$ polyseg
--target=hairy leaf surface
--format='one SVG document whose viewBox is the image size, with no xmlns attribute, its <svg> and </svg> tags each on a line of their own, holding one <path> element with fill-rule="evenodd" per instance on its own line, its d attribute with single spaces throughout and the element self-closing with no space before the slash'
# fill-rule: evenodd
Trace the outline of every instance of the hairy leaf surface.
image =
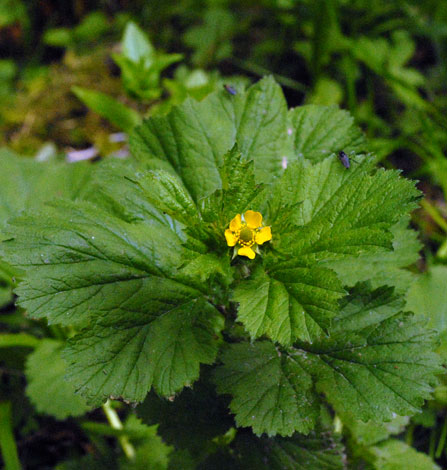
<svg viewBox="0 0 447 470">
<path fill-rule="evenodd" d="M 178 174 L 195 201 L 210 194 L 220 187 L 222 183 L 218 168 L 223 164 L 223 156 L 236 143 L 244 158 L 254 161 L 258 176 L 265 180 L 270 180 L 272 175 L 278 174 L 281 168 L 281 152 L 285 144 L 286 130 L 286 104 L 281 89 L 271 78 L 265 78 L 253 86 L 246 92 L 233 96 L 224 91 L 213 93 L 200 102 L 188 99 L 180 106 L 173 109 L 167 116 L 152 118 L 136 129 L 131 140 L 131 150 L 136 157 L 154 169 L 167 169 Z"/>
<path fill-rule="evenodd" d="M 292 431 L 306 432 L 312 428 L 311 415 L 312 407 L 318 399 L 314 387 L 325 395 L 330 404 L 341 414 L 350 412 L 363 421 L 373 420 L 379 422 L 390 420 L 396 413 L 403 416 L 413 414 L 419 410 L 424 400 L 430 397 L 432 386 L 436 383 L 435 374 L 440 372 L 439 359 L 432 351 L 434 339 L 433 333 L 426 331 L 418 318 L 401 312 L 402 300 L 394 295 L 392 289 L 383 288 L 367 293 L 367 285 L 356 288 L 344 304 L 340 315 L 336 318 L 329 338 L 323 337 L 312 343 L 297 342 L 285 351 L 275 347 L 272 343 L 263 341 L 252 344 L 242 343 L 232 345 L 223 356 L 223 366 L 217 371 L 216 378 L 219 393 L 225 393 L 233 396 L 230 407 L 239 425 L 252 427 L 256 433 L 290 435 Z"/>
<path fill-rule="evenodd" d="M 217 389 L 219 393 L 229 393 L 234 396 L 229 408 L 236 416 L 237 426 L 251 426 L 255 434 L 281 435 L 290 436 L 296 431 L 307 433 L 314 427 L 318 412 L 318 401 L 312 390 L 312 381 L 310 376 L 293 357 L 281 354 L 271 342 L 259 342 L 252 344 L 244 343 L 232 345 L 224 354 L 222 359 L 224 364 L 216 373 Z"/>
</svg>

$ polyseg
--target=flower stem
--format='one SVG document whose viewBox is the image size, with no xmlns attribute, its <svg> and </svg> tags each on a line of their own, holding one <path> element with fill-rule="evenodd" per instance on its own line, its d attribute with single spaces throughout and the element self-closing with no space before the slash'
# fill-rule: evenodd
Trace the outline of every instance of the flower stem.
<svg viewBox="0 0 447 470">
<path fill-rule="evenodd" d="M 441 456 L 446 443 L 447 433 L 447 415 L 442 426 L 441 434 L 436 451 L 435 456 L 436 459 L 439 459 Z"/>
<path fill-rule="evenodd" d="M 112 408 L 110 400 L 109 399 L 102 407 L 105 414 L 110 425 L 114 429 L 119 430 L 123 430 L 123 425 L 116 411 Z M 118 437 L 118 440 L 122 448 L 124 453 L 128 459 L 133 460 L 135 457 L 135 448 L 130 442 L 127 436 L 123 435 Z"/>
</svg>

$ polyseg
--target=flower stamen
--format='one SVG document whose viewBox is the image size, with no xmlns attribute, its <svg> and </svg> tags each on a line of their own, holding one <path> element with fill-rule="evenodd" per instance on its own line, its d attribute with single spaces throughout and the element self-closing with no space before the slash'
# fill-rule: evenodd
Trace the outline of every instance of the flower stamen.
<svg viewBox="0 0 447 470">
<path fill-rule="evenodd" d="M 228 246 L 234 247 L 238 244 L 237 254 L 254 260 L 256 253 L 252 248 L 271 240 L 271 228 L 262 226 L 262 214 L 249 210 L 244 213 L 243 221 L 241 214 L 237 214 L 232 220 L 229 225 L 229 228 L 224 231 Z"/>
</svg>

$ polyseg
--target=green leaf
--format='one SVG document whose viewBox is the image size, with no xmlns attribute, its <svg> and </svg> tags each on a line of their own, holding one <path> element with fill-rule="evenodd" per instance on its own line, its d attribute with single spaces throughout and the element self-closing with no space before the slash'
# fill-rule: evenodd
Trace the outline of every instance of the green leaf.
<svg viewBox="0 0 447 470">
<path fill-rule="evenodd" d="M 447 266 L 440 265 L 438 266 L 431 266 L 427 272 L 421 275 L 411 287 L 407 296 L 407 308 L 417 314 L 423 316 L 428 319 L 428 326 L 438 331 L 441 343 L 437 351 L 442 355 L 445 362 L 447 359 L 447 293 L 445 288 L 445 284 L 447 277 Z"/>
<path fill-rule="evenodd" d="M 435 374 L 440 371 L 438 358 L 432 351 L 434 339 L 433 333 L 425 330 L 422 323 L 412 315 L 399 313 L 399 304 L 390 290 L 379 289 L 371 292 L 369 296 L 354 291 L 350 300 L 343 308 L 339 318 L 334 321 L 335 331 L 328 340 L 323 339 L 292 354 L 294 358 L 302 357 L 301 365 L 306 370 L 310 370 L 316 381 L 318 390 L 324 393 L 328 401 L 341 413 L 352 413 L 361 421 L 373 420 L 377 422 L 390 420 L 397 414 L 402 416 L 414 414 L 420 409 L 424 400 L 429 398 L 432 390 L 431 386 L 436 383 Z"/>
<path fill-rule="evenodd" d="M 391 317 L 397 313 L 403 310 L 405 303 L 403 298 L 399 295 L 395 293 L 394 288 L 385 286 L 372 290 L 369 283 L 359 283 L 350 291 L 350 295 L 341 302 L 342 308 L 340 312 L 337 316 L 331 329 L 331 333 L 343 333 L 361 330 Z"/>
<path fill-rule="evenodd" d="M 206 282 L 210 280 L 210 292 L 215 286 L 215 282 L 217 278 L 222 281 L 225 286 L 229 286 L 232 282 L 234 273 L 230 265 L 230 256 L 217 256 L 208 252 L 207 254 L 197 254 L 181 268 L 180 272 L 179 272 L 182 277 L 184 276 L 188 279 L 187 283 L 195 286 L 198 288 Z"/>
<path fill-rule="evenodd" d="M 36 209 L 46 201 L 58 199 L 74 199 L 80 195 L 91 176 L 91 166 L 81 163 L 72 164 L 48 162 L 38 162 L 18 155 L 6 149 L 0 149 L 0 166 L 2 170 L 0 174 L 0 231 L 8 218 L 15 216 L 25 209 Z"/>
<path fill-rule="evenodd" d="M 341 285 L 336 276 L 332 271 L 322 268 L 301 266 L 303 267 L 281 271 L 271 275 L 261 268 L 256 269 L 249 279 L 241 281 L 235 288 L 233 300 L 239 303 L 238 317 L 253 339 L 266 335 L 273 340 L 285 345 L 289 345 L 298 338 L 308 341 L 319 336 L 322 331 L 328 331 L 331 320 L 339 310 L 338 302 L 344 292 Z"/>
<path fill-rule="evenodd" d="M 139 205 L 140 191 L 130 192 L 135 185 L 130 183 L 128 197 L 141 209 L 144 220 L 129 222 L 109 213 L 107 209 L 84 202 L 60 203 L 46 209 L 45 213 L 36 213 L 31 217 L 17 218 L 11 227 L 11 239 L 3 244 L 8 261 L 27 270 L 26 279 L 17 289 L 21 304 L 32 317 L 47 317 L 49 322 L 75 326 L 84 330 L 71 339 L 65 356 L 69 363 L 68 373 L 77 389 L 87 396 L 91 403 L 98 404 L 110 395 L 132 401 L 141 401 L 153 385 L 159 394 L 172 395 L 199 377 L 199 363 L 212 363 L 217 353 L 223 321 L 220 313 L 204 300 L 200 291 L 177 280 L 178 268 L 183 264 L 186 251 L 178 234 Z"/>
<path fill-rule="evenodd" d="M 419 259 L 419 252 L 421 245 L 419 241 L 417 232 L 408 228 L 408 217 L 404 217 L 389 229 L 393 237 L 392 244 L 393 248 L 392 252 L 387 251 L 372 253 L 365 252 L 354 259 L 340 259 L 329 262 L 327 266 L 335 271 L 342 280 L 345 285 L 352 286 L 359 282 L 368 280 L 374 288 L 385 284 L 394 286 L 400 291 L 405 292 L 413 283 L 415 276 L 411 271 L 404 269 L 414 263 Z"/>
<path fill-rule="evenodd" d="M 73 45 L 74 40 L 73 33 L 70 29 L 61 27 L 62 28 L 51 28 L 45 31 L 43 36 L 43 40 L 44 44 L 51 46 L 58 47 L 68 47 Z"/>
<path fill-rule="evenodd" d="M 440 470 L 440 467 L 427 455 L 416 450 L 400 440 L 391 439 L 368 449 L 374 457 L 370 458 L 373 462 L 374 468 L 378 470 L 400 470 L 408 468 L 414 470 Z"/>
<path fill-rule="evenodd" d="M 238 149 L 236 144 L 224 157 L 223 165 L 219 168 L 219 172 L 221 181 L 221 187 L 208 197 L 200 200 L 200 206 L 203 219 L 208 222 L 216 222 L 220 233 L 227 227 L 230 220 L 237 214 L 241 214 L 248 209 L 252 210 L 257 208 L 256 198 L 262 198 L 262 193 L 264 185 L 256 183 L 253 161 L 244 160 Z"/>
<path fill-rule="evenodd" d="M 78 201 L 77 203 L 61 202 L 46 208 L 45 213 L 35 213 L 33 217 L 21 217 L 14 220 L 11 226 L 11 240 L 5 242 L 2 247 L 10 263 L 28 271 L 26 279 L 17 289 L 21 304 L 33 318 L 48 317 L 50 323 L 85 325 L 99 317 L 107 316 L 109 322 L 120 322 L 147 310 L 146 304 L 138 294 L 144 297 L 154 288 L 159 289 L 154 298 L 153 313 L 160 305 L 161 310 L 172 307 L 171 297 L 183 302 L 198 296 L 197 291 L 168 278 L 182 262 L 181 240 L 172 230 L 151 219 L 138 223 L 128 223 L 89 203 Z"/>
<path fill-rule="evenodd" d="M 234 395 L 229 407 L 236 416 L 236 422 L 238 426 L 251 426 L 255 434 L 260 435 L 266 432 L 269 436 L 277 434 L 289 436 L 296 432 L 307 433 L 315 426 L 315 422 L 319 414 L 318 401 L 312 390 L 312 382 L 311 377 L 292 356 L 281 354 L 271 342 L 259 342 L 252 344 L 246 343 L 232 344 L 222 356 L 223 366 L 216 371 L 215 379 L 218 393 Z"/>
<path fill-rule="evenodd" d="M 328 432 L 323 433 L 312 433 L 307 436 L 296 434 L 289 438 L 269 438 L 263 437 L 256 439 L 249 435 L 243 435 L 237 438 L 236 445 L 241 463 L 241 468 L 249 470 L 293 470 L 297 469 L 304 470 L 346 470 L 346 455 L 338 437 Z"/>
<path fill-rule="evenodd" d="M 266 255 L 263 268 L 256 268 L 251 278 L 241 281 L 235 290 L 234 300 L 239 302 L 238 318 L 253 338 L 258 338 L 264 334 L 284 345 L 289 345 L 296 339 L 311 341 L 328 332 L 332 320 L 339 311 L 339 300 L 343 294 L 342 284 L 332 268 L 337 267 L 343 281 L 347 276 L 342 275 L 352 269 L 361 271 L 365 278 L 393 246 L 393 225 L 415 206 L 415 201 L 419 194 L 412 183 L 399 177 L 396 172 L 379 171 L 373 174 L 367 172 L 372 162 L 364 161 L 348 171 L 339 163 L 337 157 L 333 157 L 315 165 L 304 161 L 296 163 L 288 168 L 272 190 L 273 194 L 262 209 L 267 224 L 272 226 L 272 246 L 275 251 L 273 255 Z M 405 247 L 393 263 L 398 266 L 412 259 L 408 254 L 414 255 L 415 239 L 410 236 L 409 248 Z M 284 220 L 277 215 L 282 209 L 288 215 Z"/>
<path fill-rule="evenodd" d="M 146 292 L 146 303 L 152 297 L 151 301 L 165 302 L 164 311 L 162 305 L 158 306 L 159 312 L 150 312 L 154 307 L 141 308 L 139 315 L 133 315 L 132 321 L 123 322 L 118 326 L 107 322 L 107 318 L 87 328 L 69 341 L 69 346 L 63 355 L 69 365 L 67 377 L 75 382 L 77 390 L 87 397 L 91 404 L 100 404 L 109 396 L 120 397 L 133 402 L 142 401 L 152 386 L 162 396 L 170 396 L 178 392 L 185 386 L 190 386 L 199 376 L 200 364 L 211 364 L 215 359 L 218 349 L 223 320 L 218 311 L 204 301 L 191 300 L 175 307 L 181 301 L 173 295 L 169 298 L 162 299 L 162 285 L 152 285 Z M 172 303 L 168 311 L 168 302 Z"/>
<path fill-rule="evenodd" d="M 25 158 L 5 149 L 0 149 L 0 166 L 2 170 L 0 174 L 0 240 L 2 236 L 2 230 L 9 218 L 16 216 L 26 209 L 34 210 L 41 206 L 44 201 L 62 198 L 74 199 L 81 194 L 91 175 L 90 167 L 82 163 L 78 164 L 69 164 L 49 162 L 42 163 Z M 13 279 L 16 274 L 14 270 L 0 259 L 0 307 L 12 301 L 12 293 Z"/>
<path fill-rule="evenodd" d="M 133 97 L 138 99 L 149 100 L 157 99 L 162 94 L 162 89 L 160 86 L 160 73 L 168 66 L 182 59 L 182 54 L 164 54 L 156 52 L 145 33 L 133 22 L 129 22 L 126 27 L 123 37 L 122 46 L 122 54 L 113 54 L 113 58 L 121 70 L 121 75 L 124 86 L 127 92 Z"/>
<path fill-rule="evenodd" d="M 415 187 L 413 182 L 399 177 L 399 172 L 379 170 L 372 174 L 364 170 L 362 164 L 352 171 L 346 169 L 339 163 L 338 171 L 333 173 L 336 157 L 332 159 L 313 166 L 303 162 L 293 165 L 285 175 L 285 180 L 278 183 L 289 187 L 292 181 L 304 181 L 303 187 L 291 194 L 290 201 L 302 199 L 303 203 L 297 207 L 298 225 L 305 225 L 294 232 L 281 237 L 278 249 L 290 252 L 293 256 L 306 260 L 327 262 L 370 252 L 377 252 L 392 248 L 392 240 L 391 227 L 410 211 L 415 208 L 420 193 Z M 313 192 L 313 197 L 307 200 L 307 191 Z M 311 183 L 317 183 L 316 187 L 310 188 Z M 323 184 L 328 177 L 327 187 Z M 348 175 L 340 175 L 340 171 Z M 367 168 L 370 163 L 364 164 Z"/>
<path fill-rule="evenodd" d="M 67 369 L 66 364 L 61 357 L 62 343 L 52 340 L 42 340 L 33 352 L 28 356 L 25 371 L 28 384 L 26 391 L 27 395 L 39 413 L 43 413 L 51 415 L 59 419 L 64 419 L 70 416 L 80 416 L 91 409 L 80 395 L 75 394 L 75 390 L 73 384 L 66 381 L 64 377 Z"/>
<path fill-rule="evenodd" d="M 98 11 L 93 11 L 84 17 L 81 23 L 76 26 L 73 30 L 74 39 L 77 43 L 84 42 L 91 42 L 100 39 L 110 28 L 110 24 L 107 17 L 104 12 Z"/>
<path fill-rule="evenodd" d="M 364 135 L 355 124 L 353 118 L 347 111 L 341 110 L 336 106 L 306 105 L 289 110 L 289 123 L 288 132 L 292 149 L 292 160 L 304 158 L 317 162 L 324 160 L 331 154 L 344 150 L 348 155 L 352 152 L 357 153 L 365 152 L 366 142 Z"/>
<path fill-rule="evenodd" d="M 229 10 L 220 8 L 214 8 L 205 12 L 203 18 L 204 24 L 199 26 L 195 26 L 189 29 L 184 36 L 184 40 L 187 45 L 195 49 L 192 59 L 194 64 L 200 67 L 204 67 L 208 64 L 228 58 L 232 51 L 232 46 L 230 40 L 234 32 L 235 26 L 235 20 L 234 16 Z"/>
<path fill-rule="evenodd" d="M 153 47 L 145 33 L 133 22 L 129 22 L 126 26 L 123 37 L 122 46 L 123 55 L 132 61 L 137 63 L 141 61 L 152 61 L 155 52 Z"/>
<path fill-rule="evenodd" d="M 108 95 L 101 92 L 75 86 L 72 89 L 73 93 L 89 108 L 112 123 L 118 128 L 126 132 L 130 132 L 133 128 L 141 123 L 140 115 L 135 111 Z"/>
<path fill-rule="evenodd" d="M 223 90 L 210 95 L 200 102 L 188 98 L 180 107 L 174 107 L 167 116 L 151 118 L 135 129 L 130 141 L 131 151 L 134 156 L 154 169 L 167 169 L 178 174 L 187 190 L 195 201 L 211 194 L 222 185 L 219 169 L 223 163 L 223 157 L 236 143 L 243 157 L 248 160 L 253 160 L 257 176 L 264 180 L 271 180 L 273 175 L 278 174 L 281 168 L 282 152 L 285 144 L 283 138 L 286 134 L 286 103 L 280 87 L 270 78 L 265 78 L 244 92 L 232 96 Z"/>
<path fill-rule="evenodd" d="M 115 159 L 107 159 L 96 164 L 94 173 L 91 180 L 85 189 L 82 195 L 84 199 L 104 208 L 107 212 L 112 214 L 125 221 L 133 223 L 150 219 L 155 222 L 178 231 L 175 222 L 172 218 L 162 213 L 158 210 L 147 200 L 147 196 L 141 187 L 135 182 L 145 174 L 140 167 L 134 160 L 130 159 L 121 160 Z"/>
<path fill-rule="evenodd" d="M 402 434 L 409 421 L 409 417 L 397 416 L 388 422 L 382 423 L 377 423 L 372 421 L 364 422 L 357 420 L 354 415 L 344 414 L 342 418 L 343 424 L 348 427 L 350 434 L 356 442 L 362 446 L 370 446 L 378 443 L 390 437 L 390 435 Z M 421 415 L 415 415 L 419 417 Z"/>
<path fill-rule="evenodd" d="M 197 207 L 184 187 L 178 177 L 162 170 L 144 172 L 136 181 L 143 191 L 145 198 L 162 212 L 187 225 L 191 223 L 197 224 L 199 221 Z"/>
<path fill-rule="evenodd" d="M 163 442 L 157 431 L 158 425 L 148 427 L 133 415 L 130 415 L 125 424 L 124 429 L 129 435 L 140 435 L 137 441 L 138 445 L 136 449 L 135 457 L 131 460 L 127 458 L 122 458 L 119 466 L 120 470 L 145 470 L 150 468 L 152 470 L 165 470 L 168 468 L 169 458 L 173 449 Z"/>
<path fill-rule="evenodd" d="M 383 288 L 367 293 L 367 286 L 359 285 L 343 303 L 340 315 L 335 319 L 330 337 L 323 337 L 311 343 L 298 342 L 284 352 L 268 342 L 244 343 L 232 345 L 223 356 L 223 365 L 217 370 L 216 381 L 219 393 L 227 393 L 233 396 L 230 406 L 239 426 L 252 426 L 255 433 L 290 435 L 294 431 L 307 432 L 313 428 L 312 408 L 318 399 L 313 387 L 326 396 L 327 401 L 342 415 L 352 414 L 362 421 L 372 420 L 379 422 L 390 420 L 397 414 L 403 416 L 413 414 L 419 410 L 424 400 L 429 398 L 436 380 L 435 375 L 441 371 L 438 358 L 433 351 L 434 334 L 425 330 L 419 320 L 411 315 L 401 313 L 402 301 L 394 295 L 392 289 Z"/>
</svg>

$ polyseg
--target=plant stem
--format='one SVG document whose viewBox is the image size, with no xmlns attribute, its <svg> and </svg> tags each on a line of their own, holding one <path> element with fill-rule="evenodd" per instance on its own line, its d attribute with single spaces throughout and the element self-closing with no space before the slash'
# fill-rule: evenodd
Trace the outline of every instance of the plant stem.
<svg viewBox="0 0 447 470">
<path fill-rule="evenodd" d="M 438 459 L 441 457 L 443 449 L 444 449 L 446 441 L 447 435 L 447 415 L 444 420 L 443 426 L 441 432 L 441 433 L 435 455 L 435 458 Z"/>
<path fill-rule="evenodd" d="M 437 208 L 429 203 L 426 199 L 425 199 L 421 201 L 421 205 L 424 209 L 431 217 L 444 232 L 447 233 L 447 222 L 442 216 L 439 212 Z"/>
<path fill-rule="evenodd" d="M 436 427 L 433 427 L 431 430 L 429 444 L 429 455 L 433 460 L 434 458 L 435 453 L 436 435 Z"/>
<path fill-rule="evenodd" d="M 405 442 L 410 446 L 412 445 L 413 441 L 413 437 L 414 429 L 415 427 L 413 423 L 411 423 L 408 428 L 405 437 Z"/>
<path fill-rule="evenodd" d="M 107 401 L 102 407 L 105 414 L 110 425 L 114 429 L 119 430 L 123 430 L 123 425 L 116 411 L 112 408 L 110 400 Z M 123 435 L 118 437 L 118 440 L 127 458 L 131 460 L 135 459 L 135 449 L 128 439 L 128 437 Z"/>
<path fill-rule="evenodd" d="M 4 470 L 21 470 L 21 465 L 18 457 L 17 448 L 12 429 L 11 408 L 11 402 L 0 402 L 0 447 L 4 465 Z"/>
<path fill-rule="evenodd" d="M 0 334 L 0 348 L 5 347 L 28 347 L 33 348 L 39 345 L 40 340 L 34 336 L 24 333 L 7 333 L 3 334 Z"/>
</svg>

